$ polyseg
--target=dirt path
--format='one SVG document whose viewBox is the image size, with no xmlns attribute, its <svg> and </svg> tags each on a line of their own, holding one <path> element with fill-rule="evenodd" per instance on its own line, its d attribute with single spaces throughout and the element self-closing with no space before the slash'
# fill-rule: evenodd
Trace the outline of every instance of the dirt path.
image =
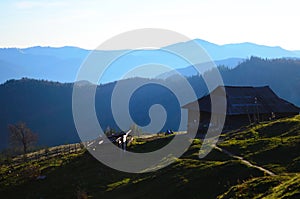
<svg viewBox="0 0 300 199">
<path fill-rule="evenodd" d="M 271 176 L 275 176 L 277 174 L 275 174 L 269 170 L 266 169 L 260 166 L 256 165 L 253 164 L 246 160 L 242 157 L 235 155 L 228 151 L 217 146 L 213 147 L 217 150 L 221 151 L 222 153 L 226 154 L 231 157 L 235 159 L 237 159 L 241 161 L 246 165 L 250 167 L 252 167 L 262 171 Z"/>
</svg>

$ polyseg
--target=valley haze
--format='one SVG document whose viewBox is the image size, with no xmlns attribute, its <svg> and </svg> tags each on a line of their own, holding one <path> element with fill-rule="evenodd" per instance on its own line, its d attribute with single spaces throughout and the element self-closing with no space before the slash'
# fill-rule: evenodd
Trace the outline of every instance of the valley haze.
<svg viewBox="0 0 300 199">
<path fill-rule="evenodd" d="M 168 66 L 175 69 L 181 74 L 188 76 L 195 75 L 195 72 L 189 64 L 177 57 L 167 54 L 164 50 L 173 49 L 194 53 L 189 42 L 196 42 L 205 50 L 217 66 L 225 66 L 231 68 L 235 67 L 246 59 L 254 56 L 271 59 L 276 58 L 300 58 L 300 51 L 289 51 L 277 46 L 273 47 L 249 43 L 245 43 L 218 45 L 200 39 L 196 39 L 192 41 L 178 43 L 155 50 L 145 50 L 133 51 L 123 57 L 121 61 L 117 61 L 111 64 L 108 71 L 104 75 L 99 83 L 107 83 L 120 79 L 124 73 L 137 66 L 154 62 Z M 42 47 L 38 46 L 26 48 L 0 48 L 0 84 L 11 79 L 19 79 L 23 77 L 63 82 L 74 82 L 78 71 L 80 67 L 91 51 L 81 48 L 68 46 L 56 48 L 50 47 Z M 105 51 L 99 50 L 99 57 L 113 55 L 115 51 Z M 131 49 L 118 49 L 118 51 L 128 52 Z M 171 74 L 162 74 L 161 77 L 167 77 Z"/>
</svg>

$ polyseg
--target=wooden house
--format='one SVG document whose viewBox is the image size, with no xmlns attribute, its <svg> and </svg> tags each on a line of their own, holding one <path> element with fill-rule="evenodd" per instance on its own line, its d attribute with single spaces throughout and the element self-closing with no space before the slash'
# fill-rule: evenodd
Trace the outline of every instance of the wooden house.
<svg viewBox="0 0 300 199">
<path fill-rule="evenodd" d="M 185 105 L 181 108 L 188 109 L 188 132 L 201 132 L 205 133 L 205 130 L 210 126 L 218 126 L 218 117 L 214 117 L 214 120 L 211 121 L 211 117 L 212 113 L 211 108 L 211 97 L 214 96 L 214 106 L 218 108 L 218 103 L 224 103 L 226 108 L 225 124 L 223 130 L 230 130 L 238 128 L 242 126 L 268 120 L 296 115 L 300 113 L 300 108 L 289 102 L 277 96 L 268 86 L 260 87 L 248 87 L 226 86 L 219 86 L 209 94 L 195 101 Z M 219 94 L 223 92 L 223 96 Z M 226 104 L 224 101 L 226 98 Z"/>
</svg>

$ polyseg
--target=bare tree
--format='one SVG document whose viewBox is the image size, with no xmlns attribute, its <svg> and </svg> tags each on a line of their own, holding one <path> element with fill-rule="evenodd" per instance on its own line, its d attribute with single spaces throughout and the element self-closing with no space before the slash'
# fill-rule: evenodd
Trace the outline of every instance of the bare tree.
<svg viewBox="0 0 300 199">
<path fill-rule="evenodd" d="M 20 122 L 14 125 L 10 125 L 8 126 L 10 133 L 10 143 L 11 145 L 16 147 L 21 146 L 23 150 L 23 151 L 25 155 L 28 151 L 28 148 L 37 142 L 37 134 L 33 133 L 31 129 L 28 128 L 24 122 Z"/>
</svg>

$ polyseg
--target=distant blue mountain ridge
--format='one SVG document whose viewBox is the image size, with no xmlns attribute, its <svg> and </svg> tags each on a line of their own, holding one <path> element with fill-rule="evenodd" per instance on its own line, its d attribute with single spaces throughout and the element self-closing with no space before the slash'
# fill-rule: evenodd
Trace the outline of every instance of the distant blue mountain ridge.
<svg viewBox="0 0 300 199">
<path fill-rule="evenodd" d="M 250 57 L 255 56 L 265 58 L 300 58 L 300 51 L 292 51 L 286 50 L 280 47 L 274 47 L 259 45 L 252 43 L 246 43 L 219 45 L 198 39 L 191 41 L 178 43 L 158 49 L 152 50 L 142 50 L 130 52 L 129 50 L 109 51 L 97 51 L 100 61 L 102 57 L 113 56 L 117 53 L 128 53 L 126 56 L 123 56 L 111 64 L 109 68 L 104 74 L 100 82 L 103 83 L 111 82 L 119 79 L 128 71 L 140 65 L 155 63 L 169 66 L 175 69 L 180 73 L 186 76 L 190 76 L 195 74 L 195 70 L 185 61 L 173 55 L 169 54 L 164 51 L 175 49 L 179 52 L 186 52 L 197 55 L 192 46 L 192 42 L 196 42 L 203 47 L 214 62 L 218 65 L 223 65 L 232 68 L 236 66 L 241 62 Z M 74 82 L 76 78 L 79 69 L 81 65 L 88 56 L 91 50 L 68 46 L 56 48 L 52 47 L 43 47 L 38 46 L 27 48 L 0 48 L 0 84 L 10 79 L 19 79 L 23 77 L 63 82 Z M 168 77 L 172 72 L 160 76 L 163 77 Z"/>
</svg>

